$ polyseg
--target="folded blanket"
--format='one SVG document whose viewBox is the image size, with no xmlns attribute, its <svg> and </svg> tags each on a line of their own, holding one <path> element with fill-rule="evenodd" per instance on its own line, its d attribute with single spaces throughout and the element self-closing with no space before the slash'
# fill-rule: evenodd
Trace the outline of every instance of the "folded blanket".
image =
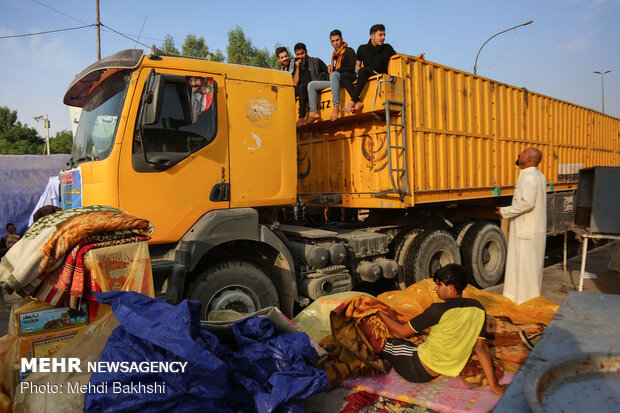
<svg viewBox="0 0 620 413">
<path fill-rule="evenodd" d="M 60 211 L 42 218 L 30 227 L 19 242 L 10 249 L 0 263 L 0 281 L 5 281 L 9 287 L 16 291 L 20 291 L 43 274 L 50 272 L 63 264 L 65 256 L 76 244 L 90 236 L 121 230 L 131 230 L 140 235 L 146 235 L 152 231 L 152 227 L 147 220 L 123 213 L 119 210 L 108 206 L 88 206 L 68 210 Z"/>
<path fill-rule="evenodd" d="M 93 236 L 79 242 L 66 257 L 63 265 L 42 277 L 38 278 L 24 289 L 36 291 L 36 298 L 54 305 L 63 305 L 78 309 L 80 298 L 93 299 L 91 291 L 101 292 L 101 288 L 96 285 L 84 263 L 85 254 L 91 250 L 110 246 L 136 242 L 146 241 L 150 238 L 145 236 L 125 234 L 102 236 Z"/>
</svg>

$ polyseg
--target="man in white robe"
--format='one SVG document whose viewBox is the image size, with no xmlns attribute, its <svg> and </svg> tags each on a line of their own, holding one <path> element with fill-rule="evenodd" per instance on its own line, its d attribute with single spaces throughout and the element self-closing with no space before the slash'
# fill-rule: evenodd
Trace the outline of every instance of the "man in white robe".
<svg viewBox="0 0 620 413">
<path fill-rule="evenodd" d="M 503 295 L 518 304 L 540 295 L 546 242 L 546 192 L 547 186 L 545 176 L 536 168 L 542 159 L 542 152 L 536 148 L 530 147 L 519 154 L 517 165 L 521 168 L 513 197 L 511 206 L 497 208 L 497 214 L 510 220 L 508 248 Z"/>
</svg>

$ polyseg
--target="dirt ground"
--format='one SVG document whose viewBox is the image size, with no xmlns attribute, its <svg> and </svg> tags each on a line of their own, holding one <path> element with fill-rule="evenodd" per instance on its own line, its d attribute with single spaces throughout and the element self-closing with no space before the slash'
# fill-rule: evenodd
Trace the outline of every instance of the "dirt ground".
<svg viewBox="0 0 620 413">
<path fill-rule="evenodd" d="M 546 255 L 546 266 L 543 273 L 542 295 L 559 306 L 571 290 L 577 290 L 579 285 L 581 259 L 580 242 L 570 239 L 567 245 L 568 258 L 566 271 L 563 270 L 563 236 L 549 237 Z M 607 268 L 616 246 L 615 241 L 601 246 L 594 245 L 588 252 L 586 262 L 586 271 L 597 275 L 597 279 L 584 279 L 583 292 L 597 292 L 609 294 L 620 294 L 620 273 Z M 352 393 L 350 389 L 338 388 L 331 391 L 317 394 L 306 399 L 306 413 L 332 413 L 339 412 L 347 403 L 343 398 Z M 498 285 L 484 290 L 496 294 L 502 294 L 503 284 Z"/>
</svg>

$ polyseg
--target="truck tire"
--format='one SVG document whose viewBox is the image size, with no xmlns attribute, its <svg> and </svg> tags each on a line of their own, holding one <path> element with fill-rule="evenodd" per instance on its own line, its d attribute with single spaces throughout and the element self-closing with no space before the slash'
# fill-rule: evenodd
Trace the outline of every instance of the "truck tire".
<svg viewBox="0 0 620 413">
<path fill-rule="evenodd" d="M 504 235 L 498 226 L 489 222 L 483 221 L 479 221 L 472 225 L 466 232 L 461 246 L 462 260 L 467 273 L 470 283 L 480 288 L 487 288 L 499 283 L 504 273 L 507 253 Z"/>
<path fill-rule="evenodd" d="M 265 272 L 256 265 L 243 261 L 227 261 L 206 269 L 190 286 L 188 298 L 203 302 L 202 318 L 206 320 L 209 311 L 229 309 L 242 313 L 252 313 L 266 307 L 273 306 L 279 306 L 278 294 L 273 284 Z"/>
<path fill-rule="evenodd" d="M 462 244 L 464 236 L 467 231 L 474 223 L 474 221 L 468 220 L 462 220 L 464 221 L 459 221 L 449 230 L 455 239 L 456 242 L 460 249 Z"/>
<path fill-rule="evenodd" d="M 414 283 L 430 277 L 438 269 L 446 265 L 453 263 L 460 264 L 461 260 L 459 248 L 451 234 L 447 230 L 434 229 L 426 230 L 416 236 L 406 252 L 403 269 L 404 273 L 404 283 L 406 287 Z"/>
<path fill-rule="evenodd" d="M 416 237 L 424 231 L 418 228 L 414 229 L 410 228 L 399 232 L 390 245 L 390 251 L 394 252 L 393 258 L 395 259 L 399 267 L 399 273 L 396 282 L 396 287 L 403 290 L 408 286 L 404 278 L 405 268 L 407 264 L 406 261 L 407 253 Z"/>
</svg>

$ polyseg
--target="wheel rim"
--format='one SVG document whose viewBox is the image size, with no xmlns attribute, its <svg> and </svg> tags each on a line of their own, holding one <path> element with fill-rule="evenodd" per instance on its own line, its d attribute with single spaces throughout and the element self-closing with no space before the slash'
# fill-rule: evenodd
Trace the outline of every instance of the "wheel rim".
<svg viewBox="0 0 620 413">
<path fill-rule="evenodd" d="M 250 291 L 240 286 L 231 286 L 217 292 L 210 301 L 207 307 L 207 313 L 212 311 L 223 310 L 233 310 L 242 313 L 253 313 L 257 311 L 256 299 Z"/>
<path fill-rule="evenodd" d="M 434 274 L 438 269 L 447 265 L 454 262 L 454 258 L 450 252 L 445 250 L 437 250 L 431 257 L 429 264 L 429 270 L 428 274 Z"/>
<path fill-rule="evenodd" d="M 496 241 L 488 241 L 484 246 L 482 250 L 481 262 L 484 268 L 487 272 L 492 273 L 496 271 L 500 262 L 501 255 L 501 251 L 500 246 Z"/>
</svg>

